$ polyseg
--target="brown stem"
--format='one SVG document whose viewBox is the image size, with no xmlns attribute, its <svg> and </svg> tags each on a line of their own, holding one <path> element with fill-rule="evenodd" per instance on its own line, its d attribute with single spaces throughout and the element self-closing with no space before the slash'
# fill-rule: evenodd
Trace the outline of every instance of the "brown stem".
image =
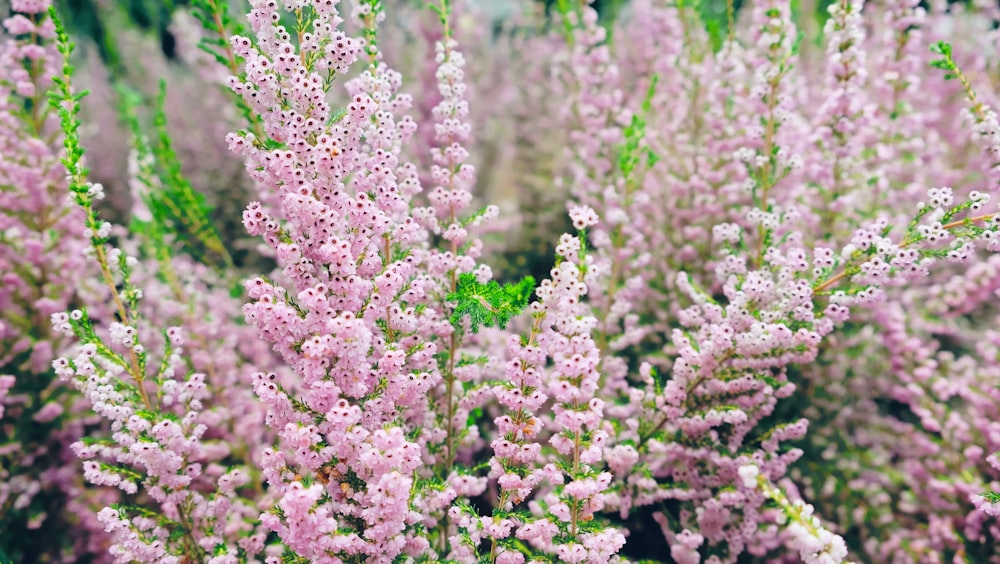
<svg viewBox="0 0 1000 564">
<path fill-rule="evenodd" d="M 942 226 L 946 230 L 965 225 L 970 222 L 988 221 L 994 218 L 997 214 L 993 213 L 991 214 L 986 214 L 954 221 Z M 813 293 L 819 293 L 831 287 L 848 275 L 847 269 L 846 268 L 827 280 L 813 288 Z M 912 242 L 903 242 L 899 248 L 904 248 Z"/>
<path fill-rule="evenodd" d="M 116 285 L 108 263 L 107 256 L 102 245 L 92 243 L 99 263 L 103 280 L 110 291 L 118 313 L 122 323 L 129 324 L 130 322 L 125 306 L 118 293 Z M 137 356 L 134 350 L 130 348 L 128 352 L 129 363 L 132 376 L 136 383 L 138 392 L 146 408 L 152 412 L 153 408 L 144 387 L 145 376 L 140 369 Z M 93 211 L 90 207 L 89 212 L 93 217 Z"/>
</svg>

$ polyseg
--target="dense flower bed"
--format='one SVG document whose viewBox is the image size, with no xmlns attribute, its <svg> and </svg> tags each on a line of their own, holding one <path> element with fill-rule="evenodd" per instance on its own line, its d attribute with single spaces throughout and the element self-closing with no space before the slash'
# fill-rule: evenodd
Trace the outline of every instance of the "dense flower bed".
<svg viewBox="0 0 1000 564">
<path fill-rule="evenodd" d="M 122 22 L 121 42 L 133 42 L 137 70 L 105 76 L 95 58 L 79 58 L 50 0 L 12 0 L 0 53 L 0 562 L 680 562 L 998 562 L 1000 502 L 1000 212 L 1000 128 L 995 111 L 1000 73 L 1000 9 L 989 3 L 834 0 L 819 18 L 796 2 L 761 0 L 717 14 L 686 1 L 634 0 L 603 21 L 586 0 L 558 0 L 547 14 L 528 2 L 500 21 L 461 0 L 439 0 L 422 9 L 401 0 L 252 0 L 245 15 L 218 0 L 197 0 L 170 24 L 181 61 L 166 62 Z"/>
</svg>

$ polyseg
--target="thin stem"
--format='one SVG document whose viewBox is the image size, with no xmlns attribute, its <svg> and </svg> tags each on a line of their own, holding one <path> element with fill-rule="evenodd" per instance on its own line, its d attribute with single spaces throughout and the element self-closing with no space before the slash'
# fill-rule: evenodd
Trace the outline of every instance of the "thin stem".
<svg viewBox="0 0 1000 564">
<path fill-rule="evenodd" d="M 735 13 L 734 0 L 726 0 L 727 30 L 728 42 L 732 43 L 735 39 Z"/>
<path fill-rule="evenodd" d="M 99 244 L 91 240 L 101 271 L 102 279 L 109 290 L 122 323 L 131 325 L 134 320 L 130 320 L 125 306 L 118 293 L 114 278 L 109 266 L 103 244 Z M 136 383 L 137 390 L 147 410 L 154 410 L 144 386 L 145 377 L 140 368 L 137 355 L 130 347 L 128 355 L 131 374 Z M 87 209 L 88 215 L 93 215 L 97 220 L 92 207 L 88 205 Z"/>
<path fill-rule="evenodd" d="M 849 275 L 849 265 L 835 275 L 823 282 L 813 288 L 814 294 L 825 291 Z M 985 214 L 981 215 L 954 221 L 942 226 L 945 229 L 951 229 L 972 223 L 990 220 L 997 216 L 996 212 L 991 214 Z M 905 241 L 900 244 L 900 248 L 904 248 L 916 241 Z M 869 261 L 871 257 L 861 263 Z"/>
<path fill-rule="evenodd" d="M 771 81 L 767 101 L 767 109 L 768 115 L 765 132 L 763 154 L 768 159 L 761 170 L 760 176 L 762 183 L 760 205 L 762 211 L 768 211 L 768 197 L 771 186 L 772 164 L 772 155 L 776 130 L 774 114 L 774 109 L 776 104 L 779 76 Z M 767 228 L 761 225 L 758 232 L 756 266 L 760 266 L 763 260 L 764 250 L 764 244 L 767 234 Z"/>
<path fill-rule="evenodd" d="M 229 69 L 233 76 L 240 76 L 240 71 L 239 66 L 234 52 L 230 44 L 230 38 L 225 27 L 218 4 L 218 0 L 211 0 L 213 22 L 215 25 L 215 29 L 222 41 Z M 258 120 L 251 120 L 251 123 L 257 143 L 265 137 Z"/>
</svg>

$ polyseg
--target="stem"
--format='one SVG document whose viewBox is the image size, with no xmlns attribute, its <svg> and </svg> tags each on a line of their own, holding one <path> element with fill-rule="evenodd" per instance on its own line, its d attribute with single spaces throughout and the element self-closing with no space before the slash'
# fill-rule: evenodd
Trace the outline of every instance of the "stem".
<svg viewBox="0 0 1000 564">
<path fill-rule="evenodd" d="M 818 293 L 823 291 L 834 285 L 841 280 L 847 276 L 847 270 L 843 270 L 837 274 L 821 284 L 813 288 L 814 293 Z"/>
<path fill-rule="evenodd" d="M 823 211 L 824 221 L 832 233 L 838 214 L 834 209 L 833 204 L 841 197 L 845 175 L 848 171 L 840 151 L 834 151 L 833 160 L 833 187 L 825 196 L 826 204 Z M 856 60 L 852 58 L 846 59 L 841 56 L 853 45 L 853 40 L 847 44 L 842 43 L 837 46 L 841 57 L 840 67 L 846 72 L 837 78 L 838 87 L 841 92 L 846 92 L 847 84 L 856 73 L 850 67 Z M 831 129 L 832 135 L 838 147 L 842 148 L 852 140 L 837 128 L 837 120 L 843 118 L 850 118 L 850 115 L 841 115 L 828 124 Z M 851 14 L 851 3 L 847 0 L 840 0 L 839 7 L 841 11 L 836 25 L 838 30 L 846 29 L 848 19 Z"/>
<path fill-rule="evenodd" d="M 735 39 L 735 8 L 734 4 L 735 0 L 726 0 L 727 30 L 728 42 L 732 43 Z"/>
<path fill-rule="evenodd" d="M 454 375 L 454 369 L 457 344 L 457 332 L 452 332 L 450 340 L 448 366 L 446 376 L 447 398 L 447 420 L 446 424 L 447 434 L 447 438 L 445 468 L 449 475 L 453 466 L 455 457 L 455 433 L 453 421 L 454 415 L 454 405 L 453 390 L 455 378 Z"/>
<path fill-rule="evenodd" d="M 178 506 L 179 519 L 185 528 L 184 532 L 185 544 L 187 547 L 187 557 L 197 556 L 197 561 L 205 561 L 205 555 L 193 533 L 194 526 L 191 518 L 189 514 L 189 509 L 186 503 L 183 503 Z M 185 459 L 185 467 L 187 462 Z"/>
<path fill-rule="evenodd" d="M 972 222 L 987 221 L 994 218 L 997 214 L 993 213 L 991 214 L 985 214 L 951 222 L 942 226 L 945 229 L 950 229 L 964 225 L 968 222 Z"/>
<path fill-rule="evenodd" d="M 129 319 L 125 306 L 118 293 L 114 278 L 109 266 L 103 244 L 98 244 L 92 238 L 91 242 L 98 260 L 103 280 L 111 293 L 119 317 L 124 324 L 132 325 L 134 320 Z M 145 390 L 144 385 L 145 376 L 140 369 L 138 358 L 134 350 L 129 349 L 128 355 L 131 374 L 137 385 L 137 390 L 147 410 L 153 410 L 153 407 Z M 96 220 L 96 215 L 89 204 L 85 210 Z"/>
<path fill-rule="evenodd" d="M 573 469 L 574 480 L 579 472 L 580 460 L 581 441 L 580 439 L 581 431 L 579 430 L 574 433 L 573 463 L 572 471 Z M 577 502 L 573 502 L 571 509 L 571 535 L 575 538 L 577 535 L 577 527 L 579 516 L 580 504 Z M 574 401 L 574 407 L 577 407 L 575 403 Z"/>
<path fill-rule="evenodd" d="M 217 0 L 211 0 L 213 22 L 223 45 L 229 69 L 233 76 L 240 76 L 239 65 L 230 44 L 230 38 L 227 33 L 218 5 Z M 264 138 L 264 134 L 261 128 L 259 120 L 251 120 L 251 124 L 257 142 Z"/>
<path fill-rule="evenodd" d="M 385 309 L 386 321 L 386 338 L 388 342 L 395 342 L 395 334 L 391 326 L 392 320 L 391 312 L 392 310 L 391 305 L 387 304 Z M 384 251 L 385 255 L 383 263 L 387 268 L 391 260 L 391 240 L 389 234 L 383 235 L 384 245 Z"/>
<path fill-rule="evenodd" d="M 972 223 L 991 220 L 998 214 L 996 212 L 991 214 L 985 214 L 981 215 L 954 221 L 942 226 L 945 229 L 951 229 Z M 847 276 L 848 276 L 848 269 L 849 265 L 827 280 L 814 287 L 812 292 L 818 293 L 828 289 Z M 915 241 L 905 241 L 900 244 L 900 248 L 904 248 Z M 862 264 L 870 260 L 870 257 L 861 263 Z"/>
<path fill-rule="evenodd" d="M 30 118 L 30 122 L 34 134 L 40 138 L 43 136 L 43 130 L 47 115 L 47 106 L 44 102 L 45 94 L 45 88 L 38 88 L 39 84 L 38 78 L 41 72 L 42 59 L 38 58 L 32 59 L 28 70 L 31 81 L 35 86 L 35 91 L 34 96 L 31 101 L 32 105 Z M 38 44 L 38 36 L 36 32 L 32 31 L 30 35 L 30 44 Z M 39 23 L 36 18 L 37 14 L 30 14 L 30 19 L 34 27 Z"/>
<path fill-rule="evenodd" d="M 88 187 L 87 169 L 81 163 L 84 151 L 80 142 L 79 101 L 86 93 L 73 95 L 72 86 L 73 69 L 69 61 L 73 46 L 54 8 L 50 8 L 50 16 L 56 28 L 58 49 L 62 55 L 63 62 L 60 76 L 54 79 L 57 85 L 49 100 L 50 107 L 57 109 L 60 116 L 60 126 L 63 133 L 66 156 L 62 161 L 68 175 L 68 187 L 76 203 L 85 213 L 85 225 L 91 231 L 90 242 L 100 267 L 102 279 L 110 292 L 121 322 L 133 326 L 136 319 L 129 319 L 127 310 L 119 295 L 104 247 L 104 243 L 97 235 L 100 225 Z M 137 390 L 146 408 L 154 410 L 144 387 L 144 377 L 135 350 L 130 348 L 128 354 L 130 371 L 137 385 Z"/>
<path fill-rule="evenodd" d="M 453 420 L 454 410 L 454 384 L 455 380 L 454 371 L 457 352 L 460 341 L 456 330 L 451 335 L 449 346 L 446 379 L 447 420 L 446 424 L 447 436 L 447 445 L 445 467 L 446 473 L 450 474 L 454 464 L 455 454 L 455 432 Z M 441 0 L 440 7 L 440 12 L 443 28 L 444 62 L 449 61 L 452 54 L 450 43 L 451 36 L 450 19 L 450 8 L 448 0 Z M 457 165 L 453 156 L 449 156 L 448 163 L 448 191 L 455 191 L 455 173 Z M 454 269 L 450 273 L 450 291 L 453 293 L 457 291 L 458 272 Z M 450 204 L 449 209 L 450 215 L 449 220 L 452 225 L 457 221 L 456 208 Z M 451 256 L 458 257 L 459 249 L 457 240 L 451 240 Z M 449 134 L 445 147 L 450 146 L 455 142 L 454 135 Z M 447 82 L 450 87 L 454 87 L 454 78 L 449 78 Z M 452 109 L 450 118 L 454 116 L 456 110 Z"/>
<path fill-rule="evenodd" d="M 767 102 L 767 109 L 768 115 L 765 132 L 763 153 L 768 159 L 761 170 L 760 178 L 762 182 L 760 206 L 761 210 L 766 212 L 768 208 L 767 202 L 768 198 L 768 193 L 771 187 L 771 177 L 772 155 L 774 144 L 774 138 L 776 131 L 774 115 L 774 108 L 776 104 L 776 93 L 780 75 L 771 81 Z M 762 224 L 758 231 L 756 266 L 759 268 L 763 260 L 764 248 L 764 242 L 767 235 L 767 230 Z"/>
<path fill-rule="evenodd" d="M 909 83 L 900 77 L 892 81 L 893 90 L 891 102 L 885 113 L 891 117 L 890 126 L 886 134 L 883 138 L 883 143 L 896 143 L 900 134 L 896 122 L 901 116 L 899 112 L 900 99 Z M 910 39 L 910 32 L 909 28 L 896 32 L 893 59 L 893 65 L 900 65 L 904 57 L 906 48 Z M 877 182 L 873 187 L 873 196 L 868 215 L 873 216 L 879 208 L 882 191 Z"/>
<path fill-rule="evenodd" d="M 661 430 L 669 420 L 668 416 L 664 414 L 657 424 L 643 436 L 640 436 L 637 448 L 639 448 Z M 689 396 L 706 378 L 705 376 L 699 376 L 687 387 L 685 395 L 685 405 Z M 722 362 L 733 356 L 734 352 L 731 348 L 722 358 L 719 362 Z"/>
<path fill-rule="evenodd" d="M 455 383 L 455 367 L 457 351 L 461 343 L 457 329 L 452 332 L 449 340 L 448 357 L 445 379 L 446 423 L 446 454 L 443 471 L 445 478 L 452 472 L 456 455 L 456 431 L 454 423 L 455 401 L 454 387 Z M 452 36 L 450 25 L 450 8 L 448 0 L 441 0 L 439 6 L 439 14 L 443 28 L 444 62 L 449 61 L 452 54 L 450 43 Z M 448 533 L 450 529 L 450 518 L 447 511 L 443 517 L 441 540 L 442 552 L 448 552 Z M 448 189 L 452 192 L 455 188 L 456 164 L 453 157 L 449 155 L 448 166 Z M 457 291 L 458 272 L 453 268 L 449 274 L 449 286 L 451 294 Z M 451 225 L 457 221 L 456 208 L 452 204 L 449 208 L 449 218 Z M 457 240 L 451 240 L 451 255 L 456 258 L 460 252 Z M 449 134 L 446 147 L 455 142 L 454 136 Z M 448 78 L 448 85 L 454 87 L 454 79 Z M 449 117 L 453 117 L 455 112 L 454 108 Z"/>
</svg>

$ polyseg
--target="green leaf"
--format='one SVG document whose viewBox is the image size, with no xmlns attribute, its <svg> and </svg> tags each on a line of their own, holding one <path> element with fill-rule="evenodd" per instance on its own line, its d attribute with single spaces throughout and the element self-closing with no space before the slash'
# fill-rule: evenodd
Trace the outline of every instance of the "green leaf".
<svg viewBox="0 0 1000 564">
<path fill-rule="evenodd" d="M 473 426 L 482 418 L 483 412 L 482 408 L 477 407 L 470 411 L 467 421 L 466 426 L 471 427 Z"/>
<path fill-rule="evenodd" d="M 659 73 L 654 73 L 651 78 L 650 84 L 648 88 L 644 99 L 641 106 L 644 113 L 649 114 L 652 110 L 652 100 L 655 94 L 660 77 Z"/>
<path fill-rule="evenodd" d="M 982 494 L 985 500 L 992 504 L 1000 503 L 1000 493 L 994 492 L 986 492 Z"/>
<path fill-rule="evenodd" d="M 948 43 L 944 41 L 938 41 L 938 42 L 930 46 L 930 51 L 936 54 L 944 56 L 950 58 L 952 54 L 952 46 Z"/>
<path fill-rule="evenodd" d="M 463 273 L 459 277 L 455 291 L 447 296 L 447 300 L 457 302 L 449 321 L 456 329 L 460 329 L 463 318 L 469 316 L 471 331 L 477 334 L 480 326 L 495 326 L 505 328 L 510 319 L 520 313 L 526 306 L 535 286 L 534 278 L 529 276 L 514 284 L 506 284 L 501 286 L 494 279 L 485 284 L 480 284 L 475 275 L 470 273 Z"/>
</svg>

